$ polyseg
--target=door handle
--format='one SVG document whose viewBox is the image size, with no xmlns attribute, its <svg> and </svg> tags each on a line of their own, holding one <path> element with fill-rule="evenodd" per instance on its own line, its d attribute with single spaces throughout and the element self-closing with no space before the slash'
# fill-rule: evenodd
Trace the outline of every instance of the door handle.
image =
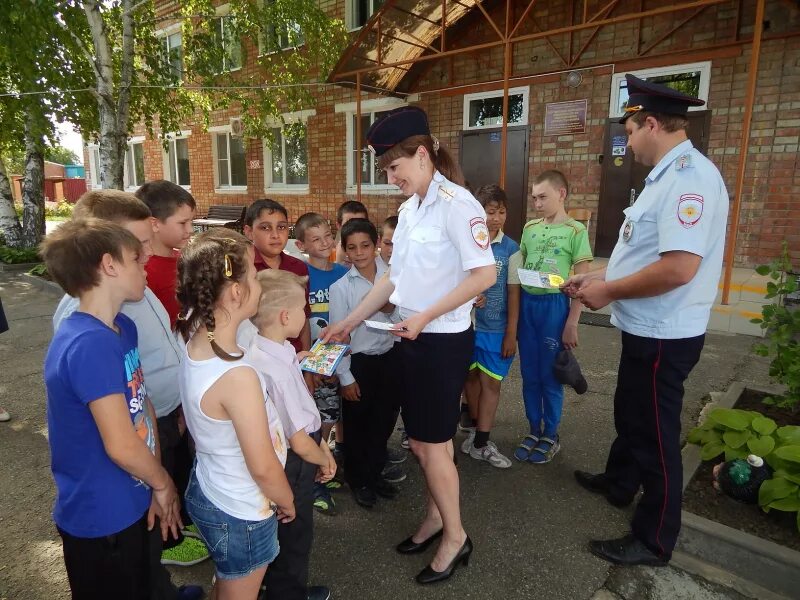
<svg viewBox="0 0 800 600">
<path fill-rule="evenodd" d="M 629 201 L 629 206 L 633 206 L 635 202 L 636 198 L 636 192 L 635 188 L 631 188 L 630 190 Z"/>
</svg>

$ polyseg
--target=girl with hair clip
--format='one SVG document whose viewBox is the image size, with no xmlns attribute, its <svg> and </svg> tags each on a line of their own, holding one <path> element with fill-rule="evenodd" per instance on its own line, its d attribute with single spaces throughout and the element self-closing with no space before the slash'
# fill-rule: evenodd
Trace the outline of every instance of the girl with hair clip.
<svg viewBox="0 0 800 600">
<path fill-rule="evenodd" d="M 402 414 L 411 449 L 424 471 L 428 494 L 426 516 L 413 535 L 396 546 L 399 554 L 419 554 L 440 537 L 441 541 L 431 563 L 416 576 L 417 583 L 427 584 L 448 579 L 459 565 L 467 565 L 473 546 L 461 523 L 458 474 L 453 458 L 453 442 L 460 411 L 460 397 L 473 351 L 474 336 L 470 313 L 475 297 L 495 283 L 496 270 L 483 208 L 463 185 L 463 175 L 450 153 L 431 135 L 425 111 L 412 106 L 392 110 L 373 124 L 366 136 L 370 150 L 378 157 L 378 166 L 387 173 L 388 180 L 410 198 L 400 206 L 390 271 L 375 283 L 371 291 L 346 319 L 330 326 L 323 339 L 344 340 L 354 328 L 389 302 L 397 306 L 401 320 L 392 332 L 402 338 L 397 350 L 402 390 Z"/>
<path fill-rule="evenodd" d="M 252 246 L 245 237 L 233 231 L 219 228 L 199 235 L 183 252 L 178 264 L 178 297 L 183 309 L 175 328 L 185 343 L 180 378 L 181 399 L 187 425 L 196 445 L 196 460 L 185 495 L 186 508 L 211 552 L 216 568 L 216 582 L 211 599 L 256 599 L 267 566 L 278 556 L 277 524 L 295 519 L 293 494 L 283 471 L 287 450 L 284 434 L 276 409 L 266 392 L 264 379 L 248 360 L 236 342 L 237 327 L 257 312 L 261 291 L 256 275 Z"/>
</svg>

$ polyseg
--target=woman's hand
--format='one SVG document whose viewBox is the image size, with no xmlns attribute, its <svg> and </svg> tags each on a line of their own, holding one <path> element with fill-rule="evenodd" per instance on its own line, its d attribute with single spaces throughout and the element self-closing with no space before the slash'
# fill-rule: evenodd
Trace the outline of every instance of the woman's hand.
<svg viewBox="0 0 800 600">
<path fill-rule="evenodd" d="M 416 339 L 430 320 L 424 313 L 418 313 L 396 324 L 392 330 L 389 330 L 395 335 L 404 338 L 412 340 Z"/>
<path fill-rule="evenodd" d="M 479 294 L 476 298 L 474 304 L 475 308 L 481 309 L 485 307 L 487 298 L 485 294 Z"/>
<path fill-rule="evenodd" d="M 350 343 L 350 333 L 354 327 L 346 321 L 338 321 L 340 322 L 330 324 L 330 325 L 320 331 L 319 339 L 324 343 L 336 342 L 339 343 Z"/>
</svg>

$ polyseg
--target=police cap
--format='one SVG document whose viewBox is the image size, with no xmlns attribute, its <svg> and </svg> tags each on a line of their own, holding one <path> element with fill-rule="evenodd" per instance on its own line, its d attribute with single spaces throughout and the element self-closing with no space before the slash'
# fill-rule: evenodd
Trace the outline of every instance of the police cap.
<svg viewBox="0 0 800 600">
<path fill-rule="evenodd" d="M 678 91 L 661 84 L 648 82 L 630 74 L 626 74 L 627 87 L 629 98 L 625 112 L 619 122 L 623 123 L 633 114 L 640 111 L 674 115 L 686 116 L 689 106 L 704 106 L 705 101 Z"/>
<path fill-rule="evenodd" d="M 398 143 L 410 137 L 418 135 L 430 135 L 430 131 L 426 113 L 420 108 L 413 106 L 405 106 L 390 111 L 374 122 L 366 134 L 366 138 L 369 149 L 374 152 L 376 156 L 380 156 Z"/>
</svg>

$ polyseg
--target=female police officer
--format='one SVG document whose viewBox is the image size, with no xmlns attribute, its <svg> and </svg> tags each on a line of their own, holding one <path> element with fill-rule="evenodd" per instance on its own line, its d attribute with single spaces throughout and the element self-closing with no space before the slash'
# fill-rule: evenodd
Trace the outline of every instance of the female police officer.
<svg viewBox="0 0 800 600">
<path fill-rule="evenodd" d="M 427 515 L 415 533 L 396 547 L 403 554 L 420 553 L 439 537 L 443 538 L 431 563 L 416 578 L 421 585 L 449 578 L 459 564 L 467 564 L 473 546 L 460 521 L 459 478 L 453 459 L 453 438 L 459 417 L 459 401 L 473 347 L 470 311 L 474 298 L 496 281 L 496 269 L 482 207 L 463 186 L 463 177 L 449 153 L 431 136 L 425 112 L 415 107 L 404 107 L 391 111 L 373 124 L 366 137 L 389 181 L 411 198 L 401 205 L 390 269 L 347 319 L 328 328 L 324 339 L 344 339 L 349 332 L 389 301 L 397 306 L 402 320 L 393 332 L 400 337 L 398 366 L 403 383 L 402 417 L 412 450 L 424 471 L 428 492 Z"/>
</svg>

